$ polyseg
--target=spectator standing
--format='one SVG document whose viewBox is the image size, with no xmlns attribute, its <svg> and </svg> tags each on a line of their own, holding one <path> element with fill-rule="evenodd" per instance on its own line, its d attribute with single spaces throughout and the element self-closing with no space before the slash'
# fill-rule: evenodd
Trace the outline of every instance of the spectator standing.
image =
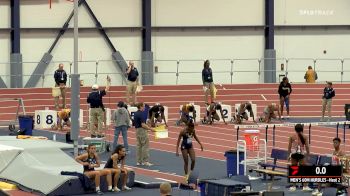
<svg viewBox="0 0 350 196">
<path fill-rule="evenodd" d="M 312 66 L 308 66 L 308 69 L 305 74 L 304 78 L 306 81 L 306 83 L 315 83 L 315 82 L 318 78 L 317 74 L 312 68 Z"/>
<path fill-rule="evenodd" d="M 127 132 L 129 127 L 130 127 L 130 116 L 128 111 L 125 107 L 125 105 L 123 101 L 120 101 L 117 105 L 118 108 L 116 110 L 114 114 L 113 119 L 115 123 L 114 141 L 113 144 L 114 148 L 116 148 L 118 144 L 118 140 L 120 133 L 122 133 L 123 139 L 123 143 L 126 150 L 126 154 L 128 154 L 129 153 L 128 144 Z"/>
</svg>

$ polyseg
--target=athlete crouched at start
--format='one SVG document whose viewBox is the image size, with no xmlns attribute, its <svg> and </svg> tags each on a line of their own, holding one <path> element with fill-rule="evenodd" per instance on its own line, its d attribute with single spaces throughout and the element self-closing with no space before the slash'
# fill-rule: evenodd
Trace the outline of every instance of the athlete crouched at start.
<svg viewBox="0 0 350 196">
<path fill-rule="evenodd" d="M 164 121 L 166 127 L 168 126 L 166 121 L 164 112 L 165 110 L 163 105 L 157 104 L 156 105 L 149 109 L 148 116 L 149 121 L 151 125 L 151 127 L 155 127 L 157 123 L 162 123 L 160 122 Z"/>
<path fill-rule="evenodd" d="M 221 117 L 226 125 L 228 123 L 225 120 L 221 104 L 219 103 L 213 102 L 210 104 L 206 104 L 207 108 L 206 115 L 203 120 L 202 123 L 205 124 L 209 124 L 211 125 L 214 121 L 215 120 L 220 121 L 220 118 L 217 112 L 218 109 L 220 112 Z"/>
<path fill-rule="evenodd" d="M 244 103 L 241 103 L 238 109 L 235 117 L 233 118 L 235 119 L 234 123 L 239 124 L 241 124 L 243 120 L 248 120 L 248 115 L 246 111 L 246 110 L 250 113 L 250 117 L 252 117 L 254 122 L 256 122 L 254 118 L 254 112 L 253 114 L 252 104 L 248 102 Z"/>
<path fill-rule="evenodd" d="M 195 108 L 193 104 L 185 104 L 187 105 L 183 105 L 181 111 L 180 110 L 181 115 L 180 120 L 177 121 L 176 124 L 178 126 L 182 124 L 183 122 L 186 125 L 188 125 L 189 121 L 192 120 L 194 121 L 192 122 L 196 122 L 196 112 Z M 194 114 L 193 115 L 192 117 L 190 116 L 190 112 Z"/>
</svg>

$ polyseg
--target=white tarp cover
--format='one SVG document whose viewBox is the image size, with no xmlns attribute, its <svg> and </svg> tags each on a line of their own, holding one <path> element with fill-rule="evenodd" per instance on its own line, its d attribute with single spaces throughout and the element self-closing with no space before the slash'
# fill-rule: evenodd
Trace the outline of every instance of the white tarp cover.
<svg viewBox="0 0 350 196">
<path fill-rule="evenodd" d="M 10 156 L 4 161 L 0 160 L 0 167 L 3 168 L 0 172 L 0 178 L 8 179 L 33 190 L 39 191 L 45 194 L 48 194 L 56 189 L 68 180 L 77 177 L 65 176 L 60 175 L 61 171 L 74 171 L 82 173 L 84 168 L 71 157 L 61 150 L 61 148 L 66 148 L 71 147 L 71 145 L 47 140 L 14 140 L 11 142 L 14 147 L 23 149 L 0 150 L 0 157 Z M 0 136 L 0 142 L 2 145 L 4 140 Z M 5 142 L 7 146 L 11 146 L 9 142 Z M 10 141 L 7 137 L 6 141 Z"/>
</svg>

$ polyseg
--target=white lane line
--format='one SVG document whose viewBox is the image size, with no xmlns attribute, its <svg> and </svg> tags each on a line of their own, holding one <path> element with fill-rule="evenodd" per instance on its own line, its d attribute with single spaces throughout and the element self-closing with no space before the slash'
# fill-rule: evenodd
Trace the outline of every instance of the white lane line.
<svg viewBox="0 0 350 196">
<path fill-rule="evenodd" d="M 155 179 L 169 182 L 173 183 L 177 183 L 178 182 L 174 181 L 162 178 L 155 178 Z"/>
<path fill-rule="evenodd" d="M 136 182 L 140 184 L 149 184 L 149 183 L 137 180 L 133 181 Z"/>
<path fill-rule="evenodd" d="M 267 101 L 266 97 L 262 94 L 261 93 L 261 97 L 266 101 Z"/>
</svg>

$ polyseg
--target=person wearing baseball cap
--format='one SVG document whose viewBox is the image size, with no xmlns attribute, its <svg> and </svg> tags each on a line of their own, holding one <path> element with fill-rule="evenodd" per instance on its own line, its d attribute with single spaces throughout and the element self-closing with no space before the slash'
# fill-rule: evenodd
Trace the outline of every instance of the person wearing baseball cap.
<svg viewBox="0 0 350 196">
<path fill-rule="evenodd" d="M 90 106 L 90 127 L 91 137 L 99 137 L 99 138 L 103 137 L 102 130 L 102 125 L 104 114 L 103 95 L 104 97 L 109 90 L 109 88 L 111 80 L 109 76 L 107 76 L 107 84 L 105 89 L 103 90 L 99 90 L 99 86 L 95 83 L 92 87 L 92 91 L 89 94 L 87 98 L 87 102 Z M 97 125 L 97 131 L 96 128 L 96 123 Z"/>
</svg>

